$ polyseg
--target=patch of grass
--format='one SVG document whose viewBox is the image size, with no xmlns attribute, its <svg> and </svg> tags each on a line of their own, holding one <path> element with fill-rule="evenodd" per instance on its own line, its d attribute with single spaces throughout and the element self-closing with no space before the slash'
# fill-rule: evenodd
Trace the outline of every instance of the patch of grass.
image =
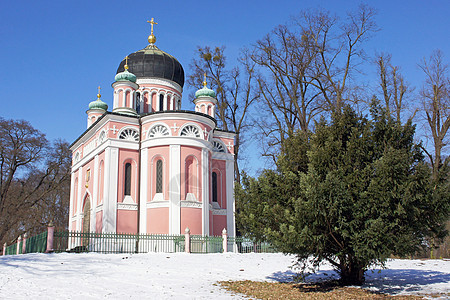
<svg viewBox="0 0 450 300">
<path fill-rule="evenodd" d="M 222 287 L 229 291 L 243 294 L 250 298 L 263 299 L 324 299 L 328 300 L 355 299 L 423 299 L 422 297 L 416 296 L 392 296 L 370 291 L 360 288 L 339 286 L 338 281 L 329 281 L 311 284 L 278 283 L 266 282 L 258 282 L 246 280 L 244 281 L 224 281 L 218 282 Z"/>
</svg>

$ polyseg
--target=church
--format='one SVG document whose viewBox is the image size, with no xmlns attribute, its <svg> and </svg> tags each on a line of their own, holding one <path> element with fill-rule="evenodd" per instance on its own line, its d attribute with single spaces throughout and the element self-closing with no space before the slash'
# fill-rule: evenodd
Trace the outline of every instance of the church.
<svg viewBox="0 0 450 300">
<path fill-rule="evenodd" d="M 151 34 L 148 38 L 149 44 L 143 49 L 130 54 L 120 62 L 113 84 L 112 110 L 108 112 L 108 105 L 101 100 L 100 89 L 96 100 L 89 103 L 87 114 L 87 130 L 71 145 L 72 161 L 69 230 L 75 231 L 104 233 L 183 234 L 188 227 L 193 235 L 220 235 L 225 227 L 230 236 L 235 236 L 234 203 L 234 133 L 218 129 L 215 117 L 216 93 L 207 87 L 206 76 L 202 88 L 195 93 L 194 111 L 180 110 L 184 81 L 184 69 L 177 59 L 157 47 L 153 27 L 156 23 L 151 19 Z"/>
</svg>

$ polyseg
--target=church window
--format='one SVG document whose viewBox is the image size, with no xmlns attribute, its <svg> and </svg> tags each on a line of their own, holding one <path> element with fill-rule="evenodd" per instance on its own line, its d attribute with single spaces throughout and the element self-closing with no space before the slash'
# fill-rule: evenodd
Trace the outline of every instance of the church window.
<svg viewBox="0 0 450 300">
<path fill-rule="evenodd" d="M 138 141 L 139 139 L 139 135 L 137 131 L 138 130 L 130 129 L 126 129 L 122 131 L 119 136 L 119 139 L 122 139 L 132 141 Z"/>
<path fill-rule="evenodd" d="M 213 151 L 216 152 L 225 152 L 225 148 L 224 147 L 221 143 L 217 141 L 213 141 Z"/>
<path fill-rule="evenodd" d="M 159 105 L 159 111 L 163 111 L 164 107 L 164 95 L 162 94 L 160 94 Z"/>
<path fill-rule="evenodd" d="M 199 138 L 200 136 L 200 130 L 196 127 L 192 125 L 187 125 L 189 126 L 185 126 L 181 131 L 180 136 L 195 137 Z"/>
<path fill-rule="evenodd" d="M 162 125 L 159 124 L 152 127 L 149 132 L 149 137 L 158 137 L 167 136 L 169 135 L 169 131 L 166 126 Z"/>
<path fill-rule="evenodd" d="M 140 113 L 140 105 L 141 97 L 140 93 L 136 93 L 136 101 L 135 106 L 137 114 L 138 113 Z"/>
<path fill-rule="evenodd" d="M 124 195 L 127 196 L 131 195 L 131 165 L 130 163 L 126 163 L 125 166 L 125 173 L 124 190 Z"/>
<path fill-rule="evenodd" d="M 163 163 L 161 159 L 157 161 L 156 166 L 156 193 L 162 193 L 163 179 Z"/>
<path fill-rule="evenodd" d="M 217 178 L 217 174 L 218 173 L 214 172 L 212 174 L 212 201 L 214 202 L 218 202 L 218 193 Z"/>
</svg>

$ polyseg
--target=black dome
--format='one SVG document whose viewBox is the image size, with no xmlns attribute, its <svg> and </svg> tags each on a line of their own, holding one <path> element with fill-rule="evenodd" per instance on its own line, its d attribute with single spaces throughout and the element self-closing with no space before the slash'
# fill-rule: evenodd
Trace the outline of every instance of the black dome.
<svg viewBox="0 0 450 300">
<path fill-rule="evenodd" d="M 183 88 L 184 82 L 184 70 L 180 63 L 172 56 L 159 49 L 154 45 L 148 45 L 147 47 L 129 55 L 128 60 L 129 72 L 133 73 L 138 78 L 145 78 L 154 77 L 167 79 L 176 82 Z M 121 61 L 116 73 L 124 72 L 125 59 Z"/>
</svg>

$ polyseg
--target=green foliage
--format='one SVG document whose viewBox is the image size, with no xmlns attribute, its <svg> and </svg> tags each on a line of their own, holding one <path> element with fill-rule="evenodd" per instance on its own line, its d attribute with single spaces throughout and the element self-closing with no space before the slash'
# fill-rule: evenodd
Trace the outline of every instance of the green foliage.
<svg viewBox="0 0 450 300">
<path fill-rule="evenodd" d="M 278 171 L 266 171 L 257 179 L 244 176 L 241 186 L 237 187 L 236 195 L 238 212 L 237 219 L 241 231 L 262 240 L 270 240 L 281 252 L 297 254 L 301 267 L 312 261 L 314 267 L 324 260 L 330 262 L 339 273 L 344 284 L 363 284 L 365 270 L 373 264 L 382 264 L 392 254 L 403 256 L 413 253 L 425 244 L 430 236 L 441 238 L 445 235 L 444 225 L 449 213 L 449 185 L 432 181 L 430 169 L 423 161 L 423 156 L 418 145 L 413 142 L 415 127 L 409 120 L 404 126 L 394 121 L 374 102 L 371 111 L 371 119 L 359 116 L 347 106 L 342 113 L 333 115 L 330 124 L 323 120 L 316 124 L 316 131 L 308 140 L 303 136 L 295 136 L 289 139 L 288 146 L 282 148 L 283 153 L 278 157 Z"/>
</svg>

